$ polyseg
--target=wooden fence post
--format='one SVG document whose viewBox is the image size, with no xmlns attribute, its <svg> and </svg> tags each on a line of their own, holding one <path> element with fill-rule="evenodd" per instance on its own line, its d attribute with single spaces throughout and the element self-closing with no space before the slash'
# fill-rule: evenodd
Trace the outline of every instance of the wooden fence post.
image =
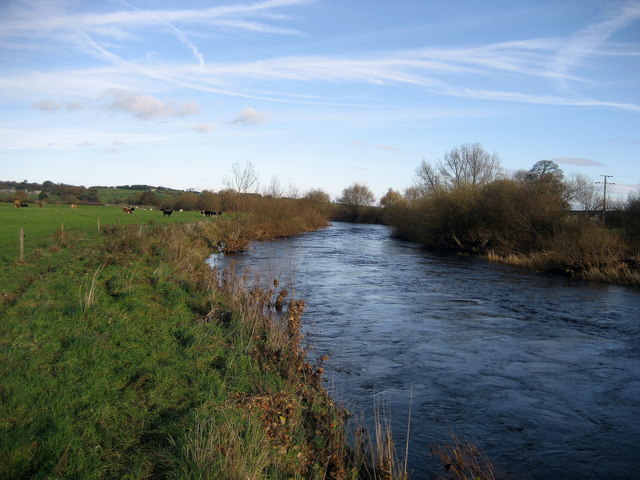
<svg viewBox="0 0 640 480">
<path fill-rule="evenodd" d="M 19 240 L 19 261 L 20 263 L 24 263 L 24 229 L 20 227 Z"/>
</svg>

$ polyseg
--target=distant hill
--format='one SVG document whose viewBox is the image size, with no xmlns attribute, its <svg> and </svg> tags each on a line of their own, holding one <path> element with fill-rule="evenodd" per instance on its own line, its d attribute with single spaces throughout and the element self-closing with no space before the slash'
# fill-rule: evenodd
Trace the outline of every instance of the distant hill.
<svg viewBox="0 0 640 480">
<path fill-rule="evenodd" d="M 41 184 L 25 180 L 21 182 L 0 180 L 0 201 L 7 201 L 11 202 L 17 197 L 27 201 L 45 200 L 58 203 L 81 203 L 112 204 L 131 203 L 141 198 L 154 198 L 160 201 L 176 197 L 187 191 L 160 186 L 142 185 L 121 185 L 116 187 L 102 186 L 94 186 L 88 187 L 46 181 Z"/>
</svg>

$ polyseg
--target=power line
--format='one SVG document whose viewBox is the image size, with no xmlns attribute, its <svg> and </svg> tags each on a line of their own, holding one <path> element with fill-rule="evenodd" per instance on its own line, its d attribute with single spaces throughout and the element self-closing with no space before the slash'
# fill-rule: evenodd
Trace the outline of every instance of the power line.
<svg viewBox="0 0 640 480">
<path fill-rule="evenodd" d="M 606 204 L 607 199 L 607 195 L 606 191 L 607 189 L 607 185 L 615 185 L 615 183 L 606 181 L 608 177 L 609 178 L 614 177 L 611 175 L 599 175 L 603 177 L 604 181 L 602 182 L 596 182 L 596 184 L 603 184 L 604 186 L 603 204 L 602 215 L 602 221 L 604 225 L 605 220 Z"/>
</svg>

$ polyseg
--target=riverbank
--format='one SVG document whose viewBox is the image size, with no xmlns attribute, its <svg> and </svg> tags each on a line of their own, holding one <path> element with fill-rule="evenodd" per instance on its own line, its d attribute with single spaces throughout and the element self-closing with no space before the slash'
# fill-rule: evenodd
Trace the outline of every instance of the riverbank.
<svg viewBox="0 0 640 480">
<path fill-rule="evenodd" d="M 566 258 L 562 258 L 555 252 L 535 252 L 527 254 L 512 253 L 508 254 L 498 254 L 492 250 L 481 256 L 491 262 L 509 265 L 547 274 L 558 274 L 586 280 L 625 286 L 640 288 L 640 256 L 627 258 L 615 258 L 606 264 L 584 265 L 575 266 L 568 262 Z"/>
<path fill-rule="evenodd" d="M 640 221 L 634 211 L 628 211 L 617 224 L 603 224 L 598 219 L 570 214 L 560 197 L 553 209 L 547 203 L 546 196 L 532 202 L 530 188 L 504 179 L 483 188 L 460 187 L 452 191 L 443 191 L 413 202 L 401 201 L 385 209 L 383 216 L 385 223 L 393 227 L 396 237 L 418 243 L 429 249 L 448 251 L 483 257 L 492 262 L 507 264 L 541 273 L 557 274 L 583 279 L 627 286 L 640 287 L 640 253 L 636 232 Z M 508 187 L 514 190 L 513 195 L 500 197 L 501 190 Z"/>
<path fill-rule="evenodd" d="M 310 359 L 326 353 L 325 373 L 335 399 L 370 417 L 376 400 L 390 407 L 395 446 L 404 451 L 409 436 L 408 467 L 418 479 L 442 474 L 433 443 L 448 443 L 451 430 L 466 444 L 466 438 L 478 446 L 468 451 L 485 451 L 502 478 L 563 478 L 577 480 L 588 476 L 630 478 L 639 451 L 632 439 L 638 437 L 636 390 L 639 327 L 635 319 L 640 297 L 634 289 L 570 279 L 492 264 L 476 258 L 430 251 L 411 243 L 392 238 L 388 226 L 336 223 L 324 230 L 281 240 L 255 243 L 248 252 L 218 259 L 219 266 L 235 265 L 239 272 L 249 267 L 254 277 L 266 279 L 280 269 L 291 274 L 280 282 L 307 302 L 304 331 L 311 348 Z"/>
<path fill-rule="evenodd" d="M 0 310 L 3 320 L 1 343 L 2 404 L 0 408 L 0 478 L 138 478 L 142 477 L 251 479 L 264 478 L 367 478 L 366 458 L 347 449 L 343 411 L 336 406 L 322 385 L 322 363 L 310 365 L 300 344 L 303 301 L 289 298 L 275 283 L 271 291 L 249 289 L 244 278 L 229 273 L 214 276 L 204 261 L 219 244 L 236 250 L 251 239 L 278 232 L 289 235 L 301 231 L 238 217 L 221 221 L 157 226 L 141 225 L 103 227 L 100 236 L 58 231 L 48 247 L 33 252 L 24 263 L 4 266 Z M 392 478 L 390 472 L 377 471 L 378 478 Z"/>
</svg>

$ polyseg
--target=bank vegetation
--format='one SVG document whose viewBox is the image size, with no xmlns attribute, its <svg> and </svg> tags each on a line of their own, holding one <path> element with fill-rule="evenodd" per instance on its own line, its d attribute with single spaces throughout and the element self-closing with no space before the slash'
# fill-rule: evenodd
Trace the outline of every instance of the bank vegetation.
<svg viewBox="0 0 640 480">
<path fill-rule="evenodd" d="M 239 271 L 212 271 L 204 260 L 223 245 L 228 250 L 242 249 L 252 239 L 297 233 L 326 224 L 326 217 L 312 199 L 281 199 L 231 194 L 240 209 L 216 218 L 187 223 L 120 225 L 103 225 L 100 232 L 55 231 L 48 245 L 30 252 L 24 263 L 1 264 L 0 331 L 0 479 L 77 478 L 276 479 L 407 479 L 407 475 L 398 462 L 390 437 L 360 431 L 357 443 L 347 441 L 344 410 L 336 405 L 322 385 L 322 358 L 312 365 L 307 359 L 300 326 L 305 304 L 275 278 L 265 287 L 258 287 Z"/>
<path fill-rule="evenodd" d="M 632 196 L 614 212 L 606 211 L 594 183 L 579 174 L 567 179 L 556 163 L 548 160 L 538 162 L 529 169 L 506 177 L 502 172 L 497 155 L 486 152 L 477 144 L 467 144 L 451 150 L 438 162 L 422 162 L 416 172 L 415 184 L 402 193 L 391 190 L 381 199 L 383 221 L 393 226 L 397 237 L 418 242 L 428 247 L 483 255 L 492 261 L 511 264 L 542 272 L 559 273 L 586 279 L 629 285 L 640 285 L 640 196 Z"/>
</svg>

